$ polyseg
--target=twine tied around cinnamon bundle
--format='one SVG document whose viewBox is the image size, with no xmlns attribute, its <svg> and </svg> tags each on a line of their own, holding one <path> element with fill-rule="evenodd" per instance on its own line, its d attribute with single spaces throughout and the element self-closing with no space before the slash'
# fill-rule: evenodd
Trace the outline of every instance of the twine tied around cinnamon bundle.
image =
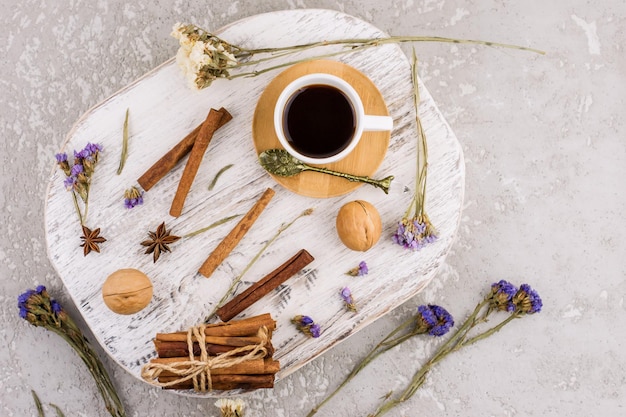
<svg viewBox="0 0 626 417">
<path fill-rule="evenodd" d="M 205 342 L 205 323 L 191 328 L 187 332 L 187 342 L 189 354 L 189 360 L 180 361 L 168 364 L 148 362 L 142 369 L 141 375 L 144 380 L 153 385 L 164 388 L 182 383 L 189 380 L 193 381 L 194 391 L 204 392 L 212 390 L 211 370 L 230 367 L 245 362 L 266 357 L 268 352 L 266 347 L 270 339 L 270 333 L 266 326 L 259 327 L 257 336 L 261 341 L 256 344 L 239 347 L 216 356 L 209 356 Z M 172 381 L 160 382 L 158 379 L 162 372 L 168 372 L 180 377 Z M 198 342 L 200 349 L 200 355 L 197 359 L 194 355 L 194 341 Z"/>
</svg>

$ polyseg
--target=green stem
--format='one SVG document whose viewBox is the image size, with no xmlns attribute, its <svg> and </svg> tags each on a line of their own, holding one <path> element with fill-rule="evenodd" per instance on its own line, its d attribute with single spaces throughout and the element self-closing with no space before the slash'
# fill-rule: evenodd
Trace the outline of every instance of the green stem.
<svg viewBox="0 0 626 417">
<path fill-rule="evenodd" d="M 281 226 L 273 237 L 269 240 L 264 245 L 251 260 L 240 274 L 235 278 L 226 292 L 216 305 L 208 316 L 203 320 L 206 324 L 215 316 L 217 311 L 233 294 L 237 286 L 241 281 L 242 278 L 267 249 L 280 235 L 283 232 L 293 225 L 297 220 L 312 213 L 312 209 L 308 209 L 304 211 L 288 224 Z"/>
<path fill-rule="evenodd" d="M 110 414 L 115 417 L 125 417 L 126 415 L 122 404 L 106 370 L 97 356 L 73 322 L 69 323 L 71 320 L 68 315 L 65 321 L 68 325 L 68 329 L 65 331 L 60 328 L 52 326 L 47 328 L 60 336 L 70 345 L 79 356 L 90 372 Z"/>
<path fill-rule="evenodd" d="M 72 194 L 74 206 L 78 216 L 81 226 L 85 225 L 84 224 L 83 217 L 80 209 L 78 203 L 77 197 L 75 192 L 73 191 L 72 190 Z"/>
<path fill-rule="evenodd" d="M 421 200 L 421 189 L 420 185 L 422 176 L 421 177 L 422 171 L 420 170 L 421 160 L 421 156 L 420 141 L 417 142 L 417 155 L 415 187 L 414 198 L 410 207 L 409 210 L 414 209 L 414 213 L 413 218 L 418 218 L 418 211 L 423 211 L 423 203 Z M 419 103 L 421 102 L 418 83 L 418 73 L 417 69 L 418 65 L 417 57 L 415 51 L 415 47 L 412 50 L 412 59 L 411 72 L 414 91 L 413 97 L 414 101 L 415 116 L 418 132 L 418 136 L 421 132 L 421 126 L 419 114 Z M 408 213 L 404 216 L 408 218 Z M 422 210 L 419 210 L 421 206 Z"/>
<path fill-rule="evenodd" d="M 215 186 L 218 180 L 222 174 L 233 166 L 233 164 L 228 164 L 219 170 L 212 181 L 208 187 L 208 190 L 211 191 Z"/>
<path fill-rule="evenodd" d="M 349 53 L 355 52 L 359 50 L 371 47 L 372 45 L 368 46 L 359 46 L 352 50 L 348 51 L 344 50 L 333 53 L 318 55 L 312 57 L 295 60 L 276 65 L 259 70 L 235 74 L 227 77 L 228 79 L 232 79 L 244 77 L 253 77 L 278 69 L 294 65 L 295 64 L 317 60 L 324 58 L 328 58 Z M 269 58 L 246 62 L 245 65 L 254 65 L 277 57 L 272 57 Z"/>
<path fill-rule="evenodd" d="M 268 48 L 248 49 L 237 47 L 244 54 L 238 56 L 248 57 L 255 54 L 285 52 L 289 52 L 286 54 L 279 54 L 265 58 L 248 61 L 244 63 L 238 63 L 239 66 L 255 65 L 276 58 L 296 52 L 299 52 L 318 47 L 336 45 L 344 45 L 345 49 L 333 53 L 323 54 L 312 57 L 296 60 L 255 71 L 241 73 L 229 76 L 228 79 L 257 76 L 264 73 L 303 62 L 336 56 L 359 51 L 376 46 L 387 44 L 414 42 L 439 42 L 461 44 L 474 44 L 533 52 L 544 55 L 544 51 L 515 45 L 476 40 L 466 40 L 442 37 L 414 36 L 391 36 L 386 38 L 368 39 L 357 38 L 353 39 L 343 39 L 331 41 L 322 41 L 299 45 L 275 48 Z"/>
<path fill-rule="evenodd" d="M 398 398 L 387 401 L 380 406 L 372 416 L 373 417 L 382 415 L 400 403 L 408 399 L 422 386 L 426 379 L 427 374 L 431 371 L 432 367 L 450 353 L 457 351 L 464 347 L 469 346 L 494 334 L 500 330 L 506 325 L 515 319 L 520 317 L 519 312 L 515 312 L 497 325 L 469 339 L 465 340 L 468 331 L 478 322 L 483 321 L 475 317 L 472 321 L 474 324 L 470 326 L 450 349 L 439 349 L 432 359 L 427 362 L 414 376 L 411 383 L 403 393 Z"/>
<path fill-rule="evenodd" d="M 414 47 L 412 53 L 412 63 L 411 67 L 412 81 L 414 89 L 414 95 L 413 93 L 416 123 L 418 133 L 417 154 L 415 196 L 405 215 L 407 218 L 410 211 L 414 208 L 414 213 L 413 217 L 422 222 L 424 221 L 427 178 L 428 155 L 427 142 L 419 114 L 419 108 L 420 98 L 418 82 L 418 62 Z"/>
<path fill-rule="evenodd" d="M 49 403 L 50 406 L 55 409 L 57 416 L 58 417 L 65 417 L 65 416 L 61 409 L 56 405 L 52 403 Z"/>
<path fill-rule="evenodd" d="M 37 409 L 39 417 L 45 417 L 43 406 L 38 396 L 35 391 L 31 389 L 31 393 Z"/>
<path fill-rule="evenodd" d="M 208 226 L 187 234 L 182 237 L 184 238 L 189 238 L 197 235 L 207 231 L 218 226 L 227 222 L 237 217 L 241 216 L 241 214 L 236 214 L 238 215 L 229 216 L 220 220 L 217 221 Z"/>
<path fill-rule="evenodd" d="M 308 49 L 317 47 L 334 45 L 359 46 L 363 45 L 374 46 L 393 43 L 422 42 L 438 42 L 462 44 L 474 44 L 527 51 L 545 55 L 544 51 L 515 45 L 478 40 L 468 40 L 442 37 L 424 36 L 388 36 L 390 37 L 372 39 L 370 38 L 352 38 L 328 41 L 321 41 L 291 46 L 276 48 L 268 48 L 250 49 L 238 48 L 250 54 L 278 52 L 287 50 L 300 49 Z"/>
<path fill-rule="evenodd" d="M 427 375 L 435 364 L 447 356 L 447 354 L 455 350 L 458 345 L 464 340 L 468 333 L 479 321 L 477 318 L 481 310 L 490 303 L 490 297 L 487 297 L 477 305 L 474 310 L 466 320 L 445 343 L 441 345 L 433 355 L 414 375 L 411 381 L 405 390 L 396 398 L 385 400 L 370 417 L 376 417 L 384 414 L 399 404 L 410 398 L 423 384 Z"/>
<path fill-rule="evenodd" d="M 380 342 L 354 367 L 350 373 L 338 387 L 330 394 L 313 408 L 306 416 L 310 417 L 316 414 L 322 406 L 323 406 L 331 399 L 363 369 L 371 362 L 380 355 L 400 344 L 412 337 L 420 333 L 413 331 L 396 338 L 391 339 L 397 334 L 415 322 L 415 318 L 411 317 L 398 326 L 391 332 Z"/>
<path fill-rule="evenodd" d="M 126 109 L 125 120 L 123 126 L 123 133 L 122 148 L 120 157 L 120 161 L 117 172 L 117 176 L 121 174 L 125 165 L 127 159 L 128 147 L 128 130 L 129 108 Z"/>
<path fill-rule="evenodd" d="M 471 345 L 496 333 L 504 327 L 505 325 L 514 320 L 521 317 L 520 312 L 514 312 L 504 320 L 497 325 L 465 341 L 454 350 L 458 350 L 462 347 L 470 346 Z"/>
</svg>

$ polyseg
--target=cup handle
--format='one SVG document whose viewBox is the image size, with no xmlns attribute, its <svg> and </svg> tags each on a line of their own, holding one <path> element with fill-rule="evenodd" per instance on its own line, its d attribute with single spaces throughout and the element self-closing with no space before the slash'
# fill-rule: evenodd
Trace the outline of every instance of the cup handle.
<svg viewBox="0 0 626 417">
<path fill-rule="evenodd" d="M 393 127 L 393 119 L 389 116 L 385 116 L 365 115 L 363 118 L 363 131 L 391 131 Z"/>
</svg>

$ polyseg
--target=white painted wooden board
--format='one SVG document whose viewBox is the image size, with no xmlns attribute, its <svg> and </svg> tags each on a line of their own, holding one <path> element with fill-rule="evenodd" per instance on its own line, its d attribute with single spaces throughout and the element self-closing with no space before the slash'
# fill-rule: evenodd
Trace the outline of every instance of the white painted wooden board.
<svg viewBox="0 0 626 417">
<path fill-rule="evenodd" d="M 314 215 L 301 219 L 278 239 L 244 277 L 239 292 L 274 269 L 303 247 L 316 258 L 307 268 L 243 313 L 240 317 L 270 312 L 279 325 L 272 338 L 281 366 L 277 381 L 418 293 L 434 278 L 454 239 L 460 219 L 464 189 L 464 162 L 460 144 L 422 84 L 420 114 L 428 138 L 429 160 L 427 211 L 440 233 L 440 240 L 418 252 L 406 251 L 390 240 L 409 203 L 414 187 L 417 142 L 409 61 L 398 46 L 388 45 L 335 58 L 362 71 L 378 86 L 395 122 L 387 155 L 375 177 L 396 176 L 389 195 L 366 185 L 338 198 L 316 199 L 296 195 L 276 184 L 257 162 L 251 135 L 252 116 L 263 89 L 279 72 L 270 72 L 258 77 L 218 81 L 201 92 L 190 90 L 172 59 L 87 112 L 69 132 L 63 151 L 81 150 L 88 141 L 101 143 L 105 148 L 93 179 L 87 226 L 100 228 L 108 241 L 101 246 L 102 252 L 83 257 L 80 241 L 80 227 L 73 208 L 71 194 L 63 188 L 63 175 L 55 166 L 50 179 L 45 214 L 48 253 L 53 264 L 97 340 L 120 365 L 139 378 L 142 365 L 155 356 L 152 340 L 156 333 L 183 330 L 201 321 L 225 292 L 231 282 L 280 226 L 307 208 L 314 207 Z M 236 22 L 218 31 L 225 40 L 248 47 L 282 46 L 327 39 L 380 37 L 386 35 L 368 23 L 333 10 L 290 10 L 255 16 Z M 123 205 L 123 194 L 147 168 L 204 119 L 209 109 L 224 106 L 235 118 L 216 133 L 189 194 L 181 218 L 172 218 L 168 213 L 184 164 L 180 165 L 145 195 L 145 204 L 128 211 Z M 180 237 L 234 213 L 245 213 L 267 187 L 273 187 L 277 194 L 246 236 L 209 280 L 196 273 L 203 261 L 235 224 L 236 220 L 197 236 L 177 242 L 154 264 L 139 243 L 163 221 Z M 355 199 L 367 200 L 376 206 L 383 220 L 383 237 L 368 253 L 353 252 L 342 245 L 335 232 L 335 217 L 340 206 Z M 101 298 L 101 286 L 108 275 L 119 268 L 136 268 L 148 274 L 154 284 L 154 296 L 148 307 L 135 315 L 123 316 L 110 312 Z M 289 319 L 298 314 L 310 315 L 323 328 L 319 339 L 310 339 L 295 330 Z M 125 109 L 130 108 L 130 134 L 129 157 L 122 175 L 117 175 Z M 338 290 L 349 285 L 360 309 L 356 314 L 345 310 Z M 363 260 L 369 264 L 370 274 L 353 278 L 343 274 Z M 212 192 L 207 186 L 221 168 L 231 163 L 235 166 L 223 174 Z M 200 394 L 183 390 L 182 395 L 219 396 L 233 392 Z M 297 57 L 318 55 L 338 48 L 310 51 Z"/>
</svg>

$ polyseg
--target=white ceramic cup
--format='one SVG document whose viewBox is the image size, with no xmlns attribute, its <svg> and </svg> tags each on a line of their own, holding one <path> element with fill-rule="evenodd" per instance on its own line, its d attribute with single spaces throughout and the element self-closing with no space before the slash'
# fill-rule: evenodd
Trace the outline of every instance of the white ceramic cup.
<svg viewBox="0 0 626 417">
<path fill-rule="evenodd" d="M 330 74 L 322 73 L 314 73 L 299 77 L 286 86 L 277 99 L 274 112 L 274 126 L 276 134 L 281 144 L 289 154 L 306 163 L 317 164 L 326 164 L 338 161 L 344 158 L 352 152 L 359 142 L 364 131 L 390 131 L 393 127 L 393 121 L 391 117 L 385 116 L 366 115 L 361 99 L 356 90 L 347 82 L 341 78 Z M 292 96 L 304 88 L 318 85 L 325 85 L 336 88 L 344 94 L 352 107 L 354 119 L 354 132 L 347 146 L 338 152 L 329 156 L 319 157 L 308 156 L 299 152 L 290 144 L 285 131 L 285 120 L 287 116 L 287 106 Z"/>
</svg>

